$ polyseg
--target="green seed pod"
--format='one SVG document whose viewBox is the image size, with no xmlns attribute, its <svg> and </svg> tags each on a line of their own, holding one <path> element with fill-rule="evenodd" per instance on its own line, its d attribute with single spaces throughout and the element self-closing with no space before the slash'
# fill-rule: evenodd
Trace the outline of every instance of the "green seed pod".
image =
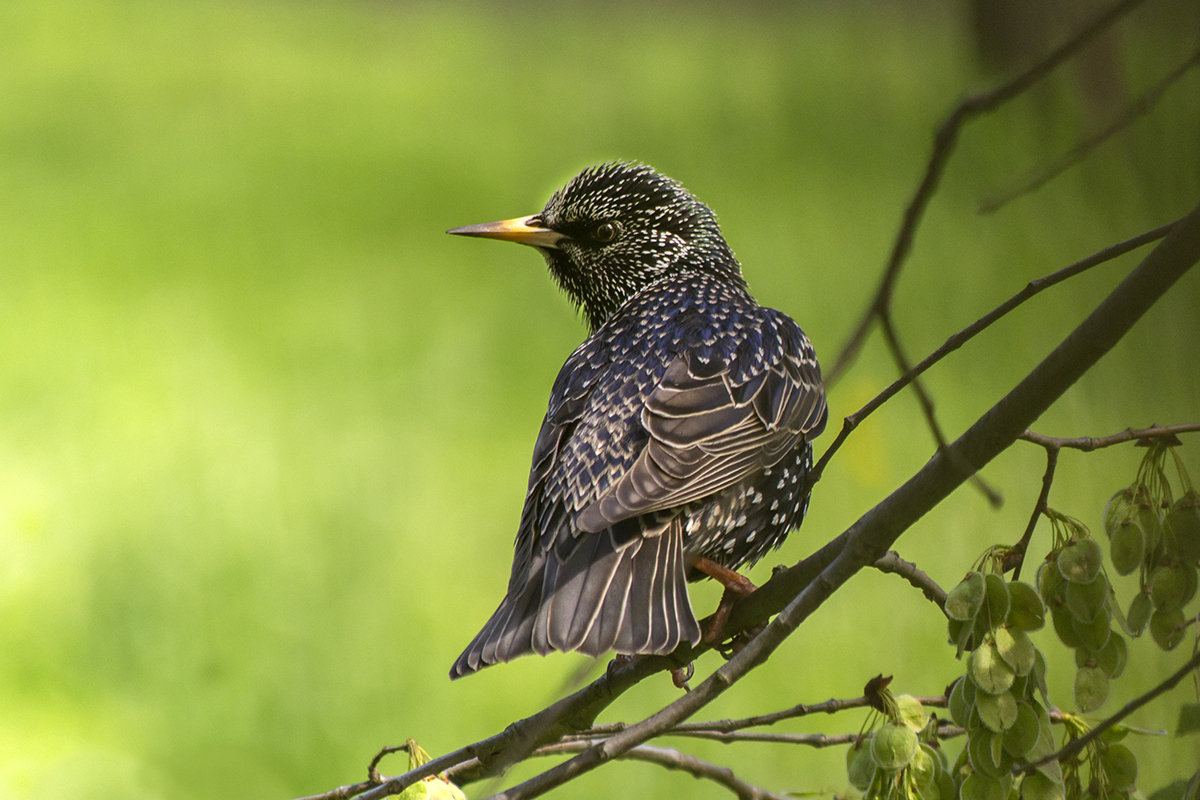
<svg viewBox="0 0 1200 800">
<path fill-rule="evenodd" d="M 1138 772 L 1138 764 L 1135 756 L 1129 748 L 1122 744 L 1111 744 L 1100 754 L 1100 763 L 1107 780 L 1110 790 L 1125 792 L 1134 791 Z"/>
<path fill-rule="evenodd" d="M 1036 744 L 1040 733 L 1038 717 L 1032 706 L 1026 702 L 1019 702 L 1017 710 L 1017 715 L 1012 725 L 1005 731 L 1003 739 L 1003 749 L 1012 757 L 1019 760 L 1025 760 Z"/>
<path fill-rule="evenodd" d="M 1136 595 L 1131 602 L 1126 619 L 1133 636 L 1139 636 L 1149 621 L 1154 608 L 1150 596 L 1144 592 Z"/>
<path fill-rule="evenodd" d="M 948 709 L 952 720 L 957 726 L 967 728 L 973 701 L 969 704 L 965 696 L 964 688 L 969 681 L 964 677 L 960 677 L 955 681 L 948 698 Z"/>
<path fill-rule="evenodd" d="M 1010 602 L 1010 607 L 1007 622 L 1008 627 L 1025 631 L 1034 631 L 1043 627 L 1045 622 L 1045 607 L 1036 590 L 1028 584 L 1019 582 L 1009 582 L 1008 587 Z"/>
<path fill-rule="evenodd" d="M 1197 581 L 1195 567 L 1180 565 L 1157 567 L 1151 575 L 1149 583 L 1150 597 L 1155 610 L 1164 611 L 1181 608 L 1189 602 L 1195 594 Z"/>
<path fill-rule="evenodd" d="M 1103 524 L 1106 532 L 1111 540 L 1117 527 L 1129 520 L 1133 513 L 1133 490 L 1127 486 L 1115 493 L 1106 504 L 1103 515 Z"/>
<path fill-rule="evenodd" d="M 1121 575 L 1131 574 L 1141 566 L 1145 553 L 1145 538 L 1141 527 L 1132 520 L 1128 519 L 1121 522 L 1111 536 L 1110 549 L 1110 558 L 1117 573 Z"/>
<path fill-rule="evenodd" d="M 970 621 L 965 621 L 953 619 L 948 619 L 948 630 L 949 642 L 956 646 L 956 658 L 961 657 L 962 653 L 974 649 L 975 644 L 974 629 L 974 623 Z"/>
<path fill-rule="evenodd" d="M 1103 670 L 1096 667 L 1085 667 L 1077 670 L 1074 683 L 1074 696 L 1077 710 L 1082 713 L 1088 713 L 1096 710 L 1106 701 L 1109 691 L 1109 679 Z"/>
<path fill-rule="evenodd" d="M 1126 663 L 1127 655 L 1126 645 L 1124 639 L 1120 634 L 1113 632 L 1104 648 L 1098 652 L 1093 652 L 1081 647 L 1074 650 L 1076 668 L 1097 667 L 1106 673 L 1110 679 L 1116 679 L 1122 673 Z"/>
<path fill-rule="evenodd" d="M 1049 704 L 1048 692 L 1048 688 L 1046 680 L 1046 672 L 1047 668 L 1045 659 L 1041 651 L 1035 647 L 1035 662 L 1030 674 L 1033 684 L 1037 689 L 1042 698 L 1044 703 Z M 1048 715 L 1047 717 L 1047 726 L 1048 724 Z"/>
<path fill-rule="evenodd" d="M 1146 553 L 1154 554 L 1162 539 L 1163 534 L 1162 527 L 1162 521 L 1157 509 L 1145 503 L 1137 510 L 1136 520 L 1143 533 Z"/>
<path fill-rule="evenodd" d="M 1007 800 L 1009 792 L 1000 780 L 976 772 L 966 777 L 962 784 L 959 794 L 960 800 Z"/>
<path fill-rule="evenodd" d="M 908 766 L 908 774 L 912 776 L 921 791 L 922 796 L 926 797 L 931 789 L 936 792 L 936 779 L 939 768 L 937 760 L 931 753 L 927 745 L 920 745 Z"/>
<path fill-rule="evenodd" d="M 1070 582 L 1089 583 L 1099 575 L 1103 560 L 1103 554 L 1099 545 L 1094 539 L 1084 538 L 1077 541 L 1063 549 L 1059 554 L 1057 561 L 1058 569 L 1063 578 Z"/>
<path fill-rule="evenodd" d="M 977 572 L 971 572 L 948 593 L 944 608 L 947 615 L 951 620 L 968 621 L 973 621 L 983 604 L 986 592 L 984 575 Z"/>
<path fill-rule="evenodd" d="M 948 772 L 944 771 L 938 774 L 936 783 L 938 796 L 941 800 L 955 800 L 958 796 L 954 779 Z"/>
<path fill-rule="evenodd" d="M 1016 723 L 1018 714 L 1018 704 L 1016 699 L 1010 691 L 994 695 L 981 692 L 976 697 L 976 709 L 983 724 L 990 730 L 994 732 L 1003 732 L 1008 730 Z"/>
<path fill-rule="evenodd" d="M 848 749 L 846 757 L 847 774 L 850 784 L 861 791 L 866 791 L 872 783 L 876 769 L 876 764 L 871 755 L 870 746 L 866 743 L 852 744 Z"/>
<path fill-rule="evenodd" d="M 1010 602 L 1007 584 L 1002 576 L 992 573 L 985 575 L 985 601 L 981 614 L 989 629 L 998 627 L 1004 624 L 1009 611 Z"/>
<path fill-rule="evenodd" d="M 1107 744 L 1114 744 L 1123 740 L 1133 729 L 1121 723 L 1118 723 L 1111 726 L 1101 733 L 1100 740 Z"/>
<path fill-rule="evenodd" d="M 1065 789 L 1061 780 L 1055 781 L 1040 772 L 1035 772 L 1024 777 L 1020 786 L 1020 797 L 1024 800 L 1065 800 Z"/>
<path fill-rule="evenodd" d="M 897 710 L 897 721 L 907 726 L 915 732 L 921 731 L 926 725 L 929 719 L 921 703 L 913 696 L 906 694 L 901 694 L 894 697 Z"/>
<path fill-rule="evenodd" d="M 878 767 L 886 772 L 894 773 L 902 769 L 913 759 L 918 747 L 918 740 L 915 732 L 903 725 L 885 724 L 874 732 L 871 741 L 870 753 Z"/>
<path fill-rule="evenodd" d="M 1053 627 L 1058 638 L 1068 647 L 1072 648 L 1081 646 L 1082 642 L 1074 628 L 1074 619 L 1064 605 L 1052 607 L 1051 615 Z"/>
<path fill-rule="evenodd" d="M 1075 619 L 1088 623 L 1104 610 L 1109 592 L 1109 584 L 1104 574 L 1100 573 L 1091 581 L 1086 583 L 1074 582 L 1069 582 L 1064 593 L 1065 599 L 1065 605 Z"/>
<path fill-rule="evenodd" d="M 1034 664 L 1034 646 L 1028 636 L 1021 630 L 1017 629 L 1001 628 L 996 631 L 994 639 L 997 650 L 1000 656 L 1013 670 L 1017 675 L 1022 676 L 1028 675 Z"/>
<path fill-rule="evenodd" d="M 1066 583 L 1058 569 L 1056 563 L 1047 561 L 1040 564 L 1037 573 L 1037 584 L 1039 594 L 1046 606 L 1052 609 L 1064 602 L 1063 595 Z"/>
<path fill-rule="evenodd" d="M 994 643 L 985 643 L 970 654 L 968 662 L 968 671 L 975 685 L 981 693 L 996 694 L 1007 692 L 1013 684 L 1015 672 L 1001 657 Z"/>
<path fill-rule="evenodd" d="M 1164 521 L 1164 527 L 1168 530 L 1173 552 L 1180 561 L 1195 566 L 1200 565 L 1200 495 L 1193 490 L 1176 502 Z"/>
<path fill-rule="evenodd" d="M 1003 735 L 983 729 L 971 733 L 968 739 L 967 749 L 968 759 L 977 774 L 999 780 L 1008 777 L 1013 761 L 1012 757 L 1003 752 Z"/>
<path fill-rule="evenodd" d="M 426 800 L 467 800 L 465 793 L 456 785 L 449 781 L 435 775 L 425 778 L 422 782 L 426 788 Z"/>
<path fill-rule="evenodd" d="M 1149 627 L 1152 638 L 1164 651 L 1169 651 L 1179 644 L 1184 635 L 1184 615 L 1182 609 L 1177 608 L 1172 610 L 1155 612 L 1150 616 Z"/>
<path fill-rule="evenodd" d="M 1107 607 L 1103 607 L 1094 619 L 1088 622 L 1084 622 L 1072 617 L 1071 622 L 1072 627 L 1081 645 L 1092 651 L 1099 651 L 1106 645 L 1111 634 L 1111 614 Z"/>
</svg>

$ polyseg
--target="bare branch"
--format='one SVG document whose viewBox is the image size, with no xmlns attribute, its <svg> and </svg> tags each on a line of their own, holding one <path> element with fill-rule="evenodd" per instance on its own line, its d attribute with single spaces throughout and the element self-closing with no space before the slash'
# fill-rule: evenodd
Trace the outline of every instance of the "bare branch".
<svg viewBox="0 0 1200 800">
<path fill-rule="evenodd" d="M 820 713 L 831 715 L 840 711 L 864 708 L 870 706 L 866 696 L 850 699 L 834 699 L 814 704 L 799 704 L 790 708 L 767 714 L 735 719 L 727 719 L 699 722 L 683 723 L 665 731 L 663 735 L 698 735 L 732 733 L 751 727 L 768 726 L 783 721 Z M 629 727 L 626 723 L 611 723 L 592 727 L 586 731 L 563 737 L 567 740 L 580 739 L 594 739 L 622 732 Z M 945 707 L 947 701 L 944 696 L 915 697 L 924 707 Z"/>
<path fill-rule="evenodd" d="M 856 412 L 845 418 L 841 431 L 814 466 L 810 474 L 813 483 L 818 480 L 828 462 L 841 446 L 850 433 L 871 414 L 917 377 L 1013 310 L 1041 292 L 1080 273 L 1165 237 L 1178 222 L 1177 220 L 1107 247 L 1075 263 L 1028 283 L 1023 289 L 970 325 L 950 337 L 937 349 Z"/>
<path fill-rule="evenodd" d="M 670 731 L 666 735 L 674 735 L 717 741 L 723 743 L 773 743 L 806 746 L 819 749 L 827 747 L 850 744 L 861 738 L 860 733 L 831 734 L 761 733 L 740 731 L 726 732 L 711 730 L 689 730 L 685 731 Z M 936 734 L 939 739 L 948 739 L 963 735 L 965 730 L 955 726 L 948 724 L 938 728 Z"/>
<path fill-rule="evenodd" d="M 1054 477 L 1059 453 L 1062 448 L 1076 449 L 1088 452 L 1122 443 L 1157 438 L 1173 438 L 1178 434 L 1200 431 L 1200 423 L 1169 426 L 1154 426 L 1141 430 L 1128 429 L 1119 433 L 1104 437 L 1059 438 L 1046 436 L 1027 430 L 1017 438 L 1042 446 L 1046 450 L 1047 464 L 1042 481 L 1042 487 L 1026 529 L 1020 540 L 1008 551 L 1004 566 L 1005 570 L 1014 569 L 1013 580 L 1019 579 L 1029 542 L 1039 520 L 1048 507 L 1048 497 Z"/>
<path fill-rule="evenodd" d="M 372 787 L 374 784 L 367 782 L 345 785 L 329 791 L 320 794 L 301 797 L 295 800 L 349 800 L 358 796 Z"/>
<path fill-rule="evenodd" d="M 986 214 L 994 212 L 1010 202 L 1039 188 L 1081 161 L 1094 150 L 1116 134 L 1128 127 L 1140 117 L 1148 114 L 1166 91 L 1190 70 L 1200 64 L 1200 49 L 1197 49 L 1173 71 L 1131 103 L 1105 128 L 1079 143 L 1069 151 L 1055 159 L 1015 187 L 984 200 L 980 208 L 980 213 Z"/>
<path fill-rule="evenodd" d="M 643 761 L 672 769 L 685 771 L 697 778 L 712 781 L 730 790 L 741 800 L 788 800 L 785 796 L 774 793 L 748 783 L 734 775 L 731 769 L 713 764 L 677 750 L 645 745 L 641 745 L 627 750 L 619 758 Z M 584 752 L 588 747 L 598 744 L 596 740 L 580 740 L 544 746 L 534 751 L 533 755 L 543 756 Z"/>
<path fill-rule="evenodd" d="M 770 656 L 785 638 L 858 570 L 880 558 L 903 532 L 970 476 L 959 465 L 965 463 L 977 470 L 1005 449 L 1104 353 L 1111 349 L 1162 294 L 1200 257 L 1200 211 L 1199 207 L 1177 223 L 1159 246 L 1035 369 L 948 448 L 959 458 L 938 453 L 911 479 L 859 519 L 853 526 L 801 563 L 777 573 L 764 585 L 734 606 L 727 631 L 738 631 L 780 612 L 764 630 L 694 690 L 659 712 L 502 794 L 498 798 L 535 797 L 681 723 Z M 616 697 L 645 676 L 677 663 L 668 657 L 639 658 L 539 713 L 511 725 L 505 731 L 436 759 L 365 791 L 361 798 L 379 798 L 394 795 L 425 776 L 445 771 L 460 783 L 495 773 L 542 745 L 590 724 L 595 715 Z M 690 658 L 691 648 L 682 648 L 675 658 Z"/>
<path fill-rule="evenodd" d="M 939 452 L 945 452 L 947 444 L 947 440 L 937 420 L 932 399 L 919 379 L 914 376 L 911 380 L 911 384 Z M 912 371 L 911 365 L 904 352 L 889 311 L 883 311 L 880 316 L 880 323 L 887 343 L 901 375 L 909 375 Z M 971 476 L 970 480 L 995 509 L 1002 504 L 1002 497 L 985 482 L 981 476 L 976 473 Z"/>
<path fill-rule="evenodd" d="M 1017 438 L 1042 446 L 1048 450 L 1056 450 L 1064 448 L 1075 449 L 1088 452 L 1127 442 L 1148 439 L 1173 437 L 1179 434 L 1200 432 L 1200 423 L 1186 423 L 1169 426 L 1153 426 L 1142 429 L 1127 429 L 1119 433 L 1103 437 L 1058 438 L 1041 435 L 1028 429 Z"/>
<path fill-rule="evenodd" d="M 1023 767 L 1022 771 L 1026 774 L 1030 774 L 1043 765 L 1055 760 L 1064 762 L 1076 756 L 1091 742 L 1099 737 L 1107 730 L 1152 700 L 1174 687 L 1191 673 L 1200 668 L 1200 652 L 1196 652 L 1182 667 L 1166 679 L 1147 692 L 1130 701 L 1114 714 L 1098 724 L 1085 734 L 1072 740 L 1061 749 Z"/>
<path fill-rule="evenodd" d="M 1121 0 L 1100 14 L 1070 39 L 1028 70 L 1006 83 L 989 91 L 971 96 L 959 103 L 939 128 L 935 136 L 934 148 L 921 181 L 906 210 L 888 262 L 875 294 L 857 326 L 826 376 L 826 383 L 834 383 L 859 352 L 873 321 L 889 307 L 896 279 L 911 249 L 914 236 L 924 212 L 936 190 L 945 167 L 954 149 L 960 130 L 968 120 L 991 111 L 1020 94 L 1055 69 L 1119 19 L 1146 0 Z"/>
<path fill-rule="evenodd" d="M 921 590 L 925 597 L 936 605 L 943 613 L 947 594 L 929 575 L 912 563 L 901 558 L 894 550 L 890 550 L 874 562 L 873 567 L 882 572 L 898 575 L 906 580 L 915 587 Z"/>
<path fill-rule="evenodd" d="M 1013 569 L 1013 581 L 1019 580 L 1020 572 L 1022 568 L 1030 540 L 1036 528 L 1037 523 L 1048 507 L 1048 498 L 1055 474 L 1059 450 L 1059 447 L 1046 447 L 1047 464 L 1043 476 L 1041 489 L 1025 531 L 1020 539 L 1011 549 L 1006 557 L 1004 565 L 1004 570 Z"/>
<path fill-rule="evenodd" d="M 730 630 L 750 614 L 761 620 L 766 610 L 762 605 L 782 592 L 791 598 L 772 621 L 740 651 L 693 690 L 655 714 L 566 761 L 493 797 L 508 800 L 536 797 L 658 735 L 695 713 L 760 664 L 820 605 L 861 568 L 879 559 L 899 536 L 970 476 L 956 465 L 966 462 L 976 471 L 1005 449 L 1119 340 L 1200 257 L 1200 210 L 1199 206 L 1176 225 L 1164 241 L 1026 377 L 949 447 L 959 458 L 937 453 L 917 474 L 859 519 L 830 546 L 841 546 L 838 554 L 816 579 L 795 593 L 796 586 L 762 592 L 774 582 L 786 583 L 790 569 L 779 572 L 769 582 L 736 605 L 730 618 Z"/>
</svg>

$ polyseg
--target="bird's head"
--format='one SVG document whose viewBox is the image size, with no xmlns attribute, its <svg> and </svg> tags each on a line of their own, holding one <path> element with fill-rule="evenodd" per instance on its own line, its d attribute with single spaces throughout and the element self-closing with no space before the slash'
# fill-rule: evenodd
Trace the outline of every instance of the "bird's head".
<svg viewBox="0 0 1200 800">
<path fill-rule="evenodd" d="M 587 168 L 554 193 L 542 211 L 530 216 L 452 229 L 448 233 L 512 241 L 537 247 L 544 255 L 552 274 L 569 297 L 583 312 L 593 331 L 603 325 L 627 299 L 671 270 L 685 266 L 742 284 L 740 268 L 723 238 L 713 212 L 673 180 L 644 165 L 632 163 L 606 163 Z"/>
</svg>

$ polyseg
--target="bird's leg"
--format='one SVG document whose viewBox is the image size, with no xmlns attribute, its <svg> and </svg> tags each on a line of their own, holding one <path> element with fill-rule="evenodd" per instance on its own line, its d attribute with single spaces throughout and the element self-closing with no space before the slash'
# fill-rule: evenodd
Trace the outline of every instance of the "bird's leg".
<svg viewBox="0 0 1200 800">
<path fill-rule="evenodd" d="M 740 574 L 705 557 L 699 557 L 693 562 L 692 566 L 721 583 L 725 588 L 718 606 L 714 613 L 712 622 L 704 634 L 704 641 L 718 650 L 727 658 L 737 651 L 743 643 L 740 637 L 734 637 L 728 648 L 720 648 L 719 643 L 724 639 L 723 630 L 728 622 L 733 606 L 738 600 L 749 595 L 757 588 L 755 584 Z M 757 631 L 750 631 L 751 636 Z"/>
<path fill-rule="evenodd" d="M 689 662 L 684 666 L 678 667 L 670 670 L 671 679 L 676 688 L 681 688 L 686 692 L 690 692 L 688 681 L 694 676 L 694 662 Z M 614 671 L 615 671 L 631 663 L 638 658 L 638 655 L 617 653 L 608 663 L 605 673 L 605 679 L 611 683 Z"/>
<path fill-rule="evenodd" d="M 686 666 L 676 668 L 671 670 L 672 681 L 676 688 L 681 688 L 686 692 L 690 692 L 690 687 L 688 682 L 694 674 L 694 662 L 689 662 Z"/>
</svg>

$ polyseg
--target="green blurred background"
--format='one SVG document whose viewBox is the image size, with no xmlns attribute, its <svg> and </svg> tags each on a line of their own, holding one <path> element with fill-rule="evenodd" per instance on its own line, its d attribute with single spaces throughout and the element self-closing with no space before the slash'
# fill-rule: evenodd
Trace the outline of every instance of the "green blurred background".
<svg viewBox="0 0 1200 800">
<path fill-rule="evenodd" d="M 8 0 L 0 6 L 0 797 L 293 797 L 360 780 L 377 748 L 413 737 L 437 754 L 491 734 L 564 692 L 590 661 L 575 655 L 525 659 L 452 684 L 445 671 L 501 597 L 534 438 L 557 367 L 585 333 L 534 254 L 521 248 L 448 238 L 447 227 L 538 211 L 551 190 L 584 165 L 608 158 L 639 158 L 678 178 L 716 210 L 760 300 L 790 312 L 831 360 L 862 309 L 929 151 L 932 130 L 958 97 L 995 81 L 981 66 L 966 6 L 936 3 L 485 5 L 257 0 Z M 1200 81 L 1192 73 L 1146 118 L 1046 189 L 981 218 L 978 202 L 1064 150 L 1180 61 L 1194 42 L 1195 9 L 1159 1 L 1133 14 L 1107 44 L 1113 74 L 1099 100 L 1079 90 L 1096 71 L 1072 69 L 965 133 L 897 292 L 897 316 L 911 354 L 920 356 L 1033 278 L 1185 212 L 1200 199 Z M 895 673 L 898 691 L 937 694 L 958 671 L 939 615 L 899 579 L 864 573 L 825 606 L 756 676 L 727 693 L 704 717 L 737 716 L 858 693 L 871 675 Z M 1191 275 L 1037 426 L 1044 434 L 1085 435 L 1200 418 L 1198 276 Z M 1128 256 L 1038 298 L 929 376 L 942 421 L 955 436 L 1039 359 L 1135 262 Z M 933 450 L 914 401 L 905 395 L 871 418 L 828 469 L 803 530 L 751 573 L 760 580 L 833 536 L 920 466 Z M 1018 538 L 1040 486 L 1041 450 L 1018 445 L 984 472 L 1007 501 L 999 511 L 965 488 L 907 533 L 900 550 L 949 587 L 988 544 Z M 845 789 L 842 751 L 677 743 L 776 791 Z M 1097 527 L 1106 497 L 1131 479 L 1140 454 L 1128 446 L 1087 456 L 1064 453 L 1051 503 Z M 725 797 L 716 787 L 646 765 L 609 764 L 563 794 Z M 830 396 L 834 421 L 856 409 L 895 376 L 877 338 Z M 1195 741 L 1137 740 L 1147 791 L 1191 771 Z M 1121 679 L 1106 711 L 1146 688 L 1182 658 L 1136 642 L 1137 668 Z M 633 689 L 602 720 L 638 719 L 675 696 L 666 679 Z M 1071 658 L 1043 632 L 1058 703 L 1070 708 Z M 1171 728 L 1186 685 L 1134 716 L 1146 728 Z M 858 730 L 859 714 L 787 727 L 832 733 Z M 712 587 L 695 587 L 698 608 L 716 603 Z M 1200 479 L 1200 441 L 1183 452 Z"/>
</svg>

